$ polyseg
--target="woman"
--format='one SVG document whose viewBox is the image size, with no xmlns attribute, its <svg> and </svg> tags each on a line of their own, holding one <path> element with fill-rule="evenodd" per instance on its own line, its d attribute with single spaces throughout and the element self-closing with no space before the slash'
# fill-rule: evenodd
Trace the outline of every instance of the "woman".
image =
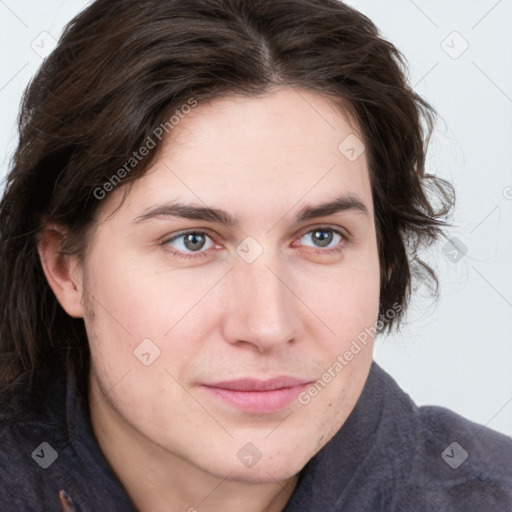
<svg viewBox="0 0 512 512">
<path fill-rule="evenodd" d="M 6 510 L 209 510 L 280 511 L 439 510 L 470 511 L 512 508 L 511 442 L 508 438 L 437 407 L 417 407 L 371 359 L 374 337 L 398 325 L 408 303 L 413 270 L 436 281 L 434 273 L 419 257 L 422 248 L 440 237 L 454 199 L 450 184 L 424 173 L 426 142 L 435 116 L 431 107 L 408 87 L 400 54 L 362 14 L 334 0 L 292 1 L 217 0 L 213 1 L 97 0 L 70 23 L 59 43 L 27 90 L 20 117 L 20 140 L 0 207 L 2 444 L 1 494 Z"/>
</svg>

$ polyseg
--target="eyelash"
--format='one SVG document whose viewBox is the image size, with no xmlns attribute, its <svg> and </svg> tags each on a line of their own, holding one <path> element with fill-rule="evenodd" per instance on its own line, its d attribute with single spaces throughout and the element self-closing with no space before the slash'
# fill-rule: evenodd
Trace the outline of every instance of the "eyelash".
<svg viewBox="0 0 512 512">
<path fill-rule="evenodd" d="M 187 253 L 170 249 L 166 246 L 170 243 L 189 234 L 197 234 L 204 235 L 210 238 L 212 238 L 207 231 L 195 230 L 187 230 L 189 231 L 182 232 L 162 242 L 160 245 L 164 247 L 167 252 L 174 256 L 185 259 L 191 259 L 205 257 L 209 257 L 208 250 L 203 250 Z M 337 246 L 329 249 L 322 250 L 322 249 L 313 251 L 318 254 L 327 254 L 340 253 L 344 248 L 344 244 L 347 240 L 347 236 L 337 229 L 326 226 L 318 226 L 305 232 L 299 236 L 299 240 L 306 235 L 316 231 L 328 231 L 336 234 L 340 236 L 342 240 L 338 244 Z"/>
</svg>

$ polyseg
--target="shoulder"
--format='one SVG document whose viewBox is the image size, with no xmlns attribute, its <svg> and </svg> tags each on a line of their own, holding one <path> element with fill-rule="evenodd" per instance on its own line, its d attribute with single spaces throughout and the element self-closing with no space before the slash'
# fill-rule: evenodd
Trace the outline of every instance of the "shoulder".
<svg viewBox="0 0 512 512">
<path fill-rule="evenodd" d="M 2 510 L 38 510 L 43 503 L 59 510 L 57 482 L 62 481 L 62 465 L 55 462 L 66 461 L 67 471 L 74 462 L 66 431 L 65 397 L 58 385 L 54 388 L 50 389 L 46 399 L 40 399 L 25 390 L 5 397 L 0 406 L 0 467 L 0 500 L 2 504 Z"/>
<path fill-rule="evenodd" d="M 64 490 L 72 501 L 77 512 L 83 512 L 87 510 L 134 511 L 134 507 L 124 489 L 115 476 L 104 458 L 88 425 L 88 415 L 82 399 L 76 394 L 74 386 L 69 384 L 64 377 L 58 377 L 45 390 L 44 396 L 37 397 L 33 394 L 25 391 L 10 400 L 0 401 L 0 496 L 0 509 L 6 512 L 50 510 L 61 510 L 59 491 Z"/>
<path fill-rule="evenodd" d="M 379 472 L 379 488 L 388 500 L 385 509 L 396 511 L 479 512 L 483 510 L 512 511 L 512 439 L 483 425 L 475 423 L 446 408 L 437 406 L 417 406 L 388 373 L 374 364 L 369 379 L 369 397 L 375 400 L 366 399 L 368 409 L 381 411 L 377 439 L 370 458 L 374 472 Z"/>
<path fill-rule="evenodd" d="M 471 421 L 448 409 L 436 406 L 425 406 L 418 408 L 421 421 L 425 433 L 432 442 L 443 443 L 450 438 L 450 449 L 442 453 L 443 459 L 450 462 L 450 458 L 456 458 L 448 465 L 461 467 L 465 466 L 469 470 L 485 471 L 508 478 L 512 478 L 512 438 L 500 433 L 485 426 Z"/>
<path fill-rule="evenodd" d="M 512 439 L 487 427 L 473 422 L 443 407 L 425 406 L 416 409 L 415 448 L 412 449 L 411 470 L 407 483 L 411 492 L 421 494 L 424 500 L 439 511 L 451 511 L 478 512 L 482 510 L 512 510 Z"/>
</svg>

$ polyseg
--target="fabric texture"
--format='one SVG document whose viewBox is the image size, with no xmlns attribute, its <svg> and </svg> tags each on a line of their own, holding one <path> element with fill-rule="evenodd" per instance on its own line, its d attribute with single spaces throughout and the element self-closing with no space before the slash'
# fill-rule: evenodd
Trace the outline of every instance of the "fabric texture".
<svg viewBox="0 0 512 512">
<path fill-rule="evenodd" d="M 417 407 L 386 372 L 373 363 L 362 394 L 350 416 L 340 430 L 306 465 L 300 473 L 298 483 L 283 512 L 512 512 L 512 439 L 480 425 L 473 423 L 446 409 L 439 407 Z M 8 403 L 0 405 L 0 510 L 6 512 L 61 511 L 65 500 L 68 512 L 131 512 L 136 510 L 125 490 L 102 455 L 93 433 L 85 402 L 79 399 L 73 385 L 63 377 L 58 377 L 46 400 L 35 403 L 30 397 L 24 397 L 23 408 L 15 413 Z"/>
</svg>

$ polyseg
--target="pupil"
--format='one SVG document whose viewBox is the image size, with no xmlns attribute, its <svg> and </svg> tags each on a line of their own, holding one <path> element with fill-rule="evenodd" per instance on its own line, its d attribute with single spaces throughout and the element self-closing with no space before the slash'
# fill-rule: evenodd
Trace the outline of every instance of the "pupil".
<svg viewBox="0 0 512 512">
<path fill-rule="evenodd" d="M 324 247 L 329 245 L 332 240 L 333 235 L 332 232 L 326 231 L 315 231 L 314 233 L 315 243 L 319 246 Z"/>
<path fill-rule="evenodd" d="M 194 233 L 190 233 L 185 236 L 185 238 L 184 242 L 186 247 L 190 250 L 196 250 L 200 249 L 204 246 L 205 242 L 205 238 L 202 234 Z"/>
</svg>

